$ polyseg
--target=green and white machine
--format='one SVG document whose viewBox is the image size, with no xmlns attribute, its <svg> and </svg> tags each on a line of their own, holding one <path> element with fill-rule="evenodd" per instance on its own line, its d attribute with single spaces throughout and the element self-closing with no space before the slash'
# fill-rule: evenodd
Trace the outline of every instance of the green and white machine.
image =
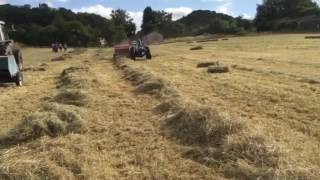
<svg viewBox="0 0 320 180">
<path fill-rule="evenodd" d="M 0 83 L 8 83 L 12 82 L 16 84 L 18 86 L 22 86 L 23 84 L 23 64 L 22 55 L 20 49 L 14 47 L 14 44 L 12 40 L 9 40 L 8 35 L 6 34 L 4 26 L 6 24 L 2 21 L 0 21 Z"/>
</svg>

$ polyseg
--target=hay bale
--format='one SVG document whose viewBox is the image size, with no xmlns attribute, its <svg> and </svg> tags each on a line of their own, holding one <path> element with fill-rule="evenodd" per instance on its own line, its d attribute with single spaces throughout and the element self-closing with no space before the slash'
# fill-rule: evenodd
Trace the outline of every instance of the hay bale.
<svg viewBox="0 0 320 180">
<path fill-rule="evenodd" d="M 204 48 L 201 46 L 198 46 L 190 48 L 190 50 L 202 50 Z"/>
<path fill-rule="evenodd" d="M 54 101 L 55 101 L 62 104 L 72 105 L 79 106 L 84 106 L 88 104 L 89 100 L 89 94 L 86 92 L 82 90 L 74 89 L 60 89 L 56 95 L 55 94 Z"/>
<path fill-rule="evenodd" d="M 209 66 L 208 69 L 208 73 L 225 73 L 229 72 L 229 68 L 226 66 Z"/>
<path fill-rule="evenodd" d="M 305 39 L 320 39 L 320 36 L 305 36 Z"/>
<path fill-rule="evenodd" d="M 57 56 L 59 57 L 55 57 L 50 60 L 52 61 L 65 61 L 65 57 L 61 56 Z"/>
<path fill-rule="evenodd" d="M 230 40 L 228 38 L 224 38 L 221 40 L 225 41 Z"/>
<path fill-rule="evenodd" d="M 198 63 L 197 67 L 200 68 L 206 68 L 210 66 L 219 65 L 219 62 L 217 61 L 215 62 L 202 62 Z"/>
</svg>

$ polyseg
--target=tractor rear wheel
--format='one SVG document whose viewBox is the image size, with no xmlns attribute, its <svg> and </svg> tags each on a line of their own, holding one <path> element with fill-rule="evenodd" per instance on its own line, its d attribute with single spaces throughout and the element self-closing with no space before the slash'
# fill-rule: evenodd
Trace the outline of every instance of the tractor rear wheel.
<svg viewBox="0 0 320 180">
<path fill-rule="evenodd" d="M 16 85 L 20 87 L 23 86 L 23 76 L 22 72 L 18 72 L 15 78 L 15 81 Z"/>
<path fill-rule="evenodd" d="M 130 58 L 135 61 L 136 60 L 135 49 L 136 48 L 132 47 L 130 49 Z"/>
<path fill-rule="evenodd" d="M 149 47 L 146 47 L 146 58 L 148 59 L 152 59 L 152 57 Z"/>
<path fill-rule="evenodd" d="M 20 71 L 24 70 L 23 69 L 23 61 L 22 54 L 20 49 L 14 49 L 13 52 L 14 58 L 15 56 L 16 63 L 18 66 Z"/>
</svg>

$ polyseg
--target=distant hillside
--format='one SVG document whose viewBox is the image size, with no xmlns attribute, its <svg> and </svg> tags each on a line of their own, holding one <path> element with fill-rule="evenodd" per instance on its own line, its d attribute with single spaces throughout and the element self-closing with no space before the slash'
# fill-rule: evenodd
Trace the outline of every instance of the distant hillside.
<svg viewBox="0 0 320 180">
<path fill-rule="evenodd" d="M 205 10 L 196 10 L 198 11 L 194 11 L 190 14 L 178 20 L 177 22 L 183 24 L 185 27 L 185 34 L 192 35 L 197 35 L 205 33 L 238 33 L 252 31 L 254 30 L 254 26 L 252 21 L 250 20 L 244 19 L 240 17 L 235 18 L 231 16 L 213 11 Z"/>
<path fill-rule="evenodd" d="M 172 21 L 172 14 L 162 11 L 155 11 L 150 7 L 146 7 L 144 11 L 143 21 L 141 33 L 145 35 L 150 33 L 154 31 L 157 31 L 164 35 L 166 38 L 183 36 L 198 35 L 207 33 L 211 34 L 216 33 L 241 33 L 255 30 L 253 22 L 250 20 L 244 19 L 240 17 L 235 18 L 231 16 L 213 11 L 205 10 L 200 10 L 194 11 L 188 15 L 176 21 Z"/>
</svg>

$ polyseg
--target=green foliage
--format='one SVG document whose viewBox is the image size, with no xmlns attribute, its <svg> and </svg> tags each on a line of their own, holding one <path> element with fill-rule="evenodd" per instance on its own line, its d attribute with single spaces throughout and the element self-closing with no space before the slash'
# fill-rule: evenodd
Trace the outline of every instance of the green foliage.
<svg viewBox="0 0 320 180">
<path fill-rule="evenodd" d="M 253 23 L 251 20 L 247 20 L 240 17 L 235 18 L 221 13 L 216 13 L 215 11 L 201 10 L 197 10 L 199 11 L 195 11 L 179 20 L 177 21 L 179 22 L 183 24 L 184 24 L 186 30 L 184 34 L 187 35 L 198 35 L 206 33 L 229 33 L 231 34 L 243 32 L 250 32 L 255 30 Z"/>
<path fill-rule="evenodd" d="M 248 31 L 254 31 L 255 29 L 252 21 L 246 20 L 241 17 L 234 18 L 230 16 L 212 11 L 208 11 L 202 10 L 195 11 L 188 15 L 176 21 L 172 21 L 172 14 L 167 13 L 163 11 L 154 11 L 151 7 L 147 7 L 144 11 L 142 29 L 142 34 L 145 35 L 155 31 L 159 32 L 165 36 L 166 38 L 190 35 L 198 35 L 206 33 L 240 33 Z"/>
<path fill-rule="evenodd" d="M 303 18 L 318 15 L 320 14 L 319 8 L 315 2 L 311 0 L 265 0 L 262 4 L 257 6 L 257 14 L 255 20 L 255 24 L 258 31 L 276 30 L 280 30 L 287 29 L 291 31 L 297 30 L 301 29 L 301 30 L 305 29 L 315 28 L 311 22 L 309 28 L 305 26 L 300 28 L 300 24 L 306 20 L 300 18 Z"/>
<path fill-rule="evenodd" d="M 45 4 L 40 4 L 38 8 L 33 8 L 29 5 L 20 6 L 4 5 L 0 5 L 0 19 L 6 22 L 8 26 L 14 25 L 16 31 L 10 33 L 10 37 L 17 41 L 30 45 L 41 46 L 47 46 L 54 42 L 60 42 L 75 46 L 85 46 L 94 44 L 98 44 L 98 40 L 100 37 L 104 37 L 110 45 L 118 42 L 134 35 L 136 30 L 136 27 L 132 20 L 128 15 L 126 11 L 119 9 L 112 12 L 111 19 L 106 19 L 98 15 L 85 13 L 75 13 L 70 10 L 64 8 L 54 9 L 49 7 Z"/>
</svg>

